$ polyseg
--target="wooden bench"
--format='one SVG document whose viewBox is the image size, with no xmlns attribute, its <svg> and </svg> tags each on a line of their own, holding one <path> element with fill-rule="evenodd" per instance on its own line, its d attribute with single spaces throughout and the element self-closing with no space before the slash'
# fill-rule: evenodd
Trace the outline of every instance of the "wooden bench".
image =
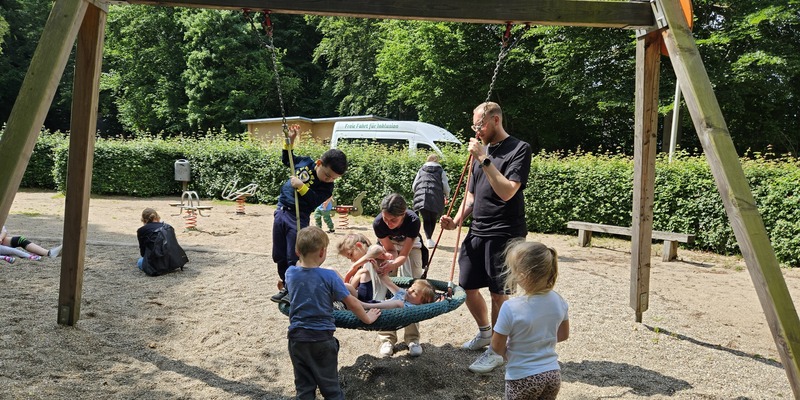
<svg viewBox="0 0 800 400">
<path fill-rule="evenodd" d="M 601 224 L 576 221 L 568 221 L 567 228 L 578 230 L 578 240 L 581 247 L 589 247 L 591 240 L 592 232 L 597 232 L 631 237 L 632 233 L 632 229 L 628 227 L 623 227 Z M 677 258 L 678 243 L 693 243 L 695 239 L 695 235 L 691 234 L 666 232 L 660 231 L 652 231 L 652 239 L 664 241 L 664 245 L 662 257 L 662 261 L 671 261 Z"/>
</svg>

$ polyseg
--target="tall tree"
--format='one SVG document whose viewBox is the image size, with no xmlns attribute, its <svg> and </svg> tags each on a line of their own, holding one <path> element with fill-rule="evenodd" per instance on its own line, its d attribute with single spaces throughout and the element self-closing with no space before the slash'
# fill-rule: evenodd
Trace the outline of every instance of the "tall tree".
<svg viewBox="0 0 800 400">
<path fill-rule="evenodd" d="M 341 115 L 371 114 L 400 119 L 408 117 L 400 103 L 388 101 L 389 88 L 376 77 L 376 56 L 381 47 L 381 20 L 334 17 L 306 17 L 316 28 L 323 37 L 314 52 L 314 60 L 325 65 L 327 70 L 323 89 L 330 92 L 337 100 L 336 112 Z"/>
<path fill-rule="evenodd" d="M 104 72 L 101 79 L 101 114 L 112 130 L 115 126 L 112 121 L 116 118 L 127 132 L 143 132 L 175 134 L 188 131 L 187 110 L 188 97 L 185 92 L 182 74 L 186 67 L 184 52 L 184 30 L 178 19 L 183 12 L 179 9 L 133 5 L 110 7 L 104 53 Z"/>
<path fill-rule="evenodd" d="M 8 25 L 8 34 L 2 44 L 3 55 L 0 59 L 0 121 L 7 121 L 32 58 L 51 8 L 53 2 L 49 0 L 2 0 L 0 4 L 0 16 Z M 45 120 L 45 127 L 57 130 L 68 130 L 69 128 L 74 59 L 70 56 L 49 112 Z"/>
<path fill-rule="evenodd" d="M 696 22 L 694 32 L 734 142 L 741 153 L 750 147 L 757 150 L 764 150 L 769 144 L 778 152 L 790 151 L 795 154 L 800 150 L 800 119 L 797 114 L 800 107 L 800 21 L 800 2 L 771 0 L 762 1 L 742 0 L 715 1 L 705 0 L 695 0 Z"/>
</svg>

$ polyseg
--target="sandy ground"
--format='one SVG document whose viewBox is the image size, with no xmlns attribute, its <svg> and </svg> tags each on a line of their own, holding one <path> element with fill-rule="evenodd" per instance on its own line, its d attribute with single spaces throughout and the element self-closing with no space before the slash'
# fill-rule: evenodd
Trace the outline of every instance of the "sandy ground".
<svg viewBox="0 0 800 400">
<path fill-rule="evenodd" d="M 104 399 L 108 398 L 203 399 L 285 399 L 293 397 L 293 377 L 285 336 L 288 320 L 267 298 L 275 292 L 276 270 L 269 257 L 273 207 L 247 204 L 246 215 L 236 215 L 234 203 L 215 203 L 210 216 L 198 218 L 198 231 L 183 231 L 184 222 L 168 204 L 176 198 L 100 198 L 91 199 L 80 319 L 74 328 L 56 324 L 61 259 L 21 260 L 12 265 L 0 263 L 0 399 Z M 570 304 L 571 339 L 558 345 L 563 377 L 561 399 L 623 398 L 744 399 L 792 398 L 792 394 L 744 262 L 739 259 L 679 249 L 679 262 L 661 263 L 659 244 L 653 247 L 650 308 L 638 324 L 629 305 L 630 245 L 628 240 L 595 238 L 591 248 L 577 247 L 575 236 L 529 234 L 529 240 L 543 241 L 560 252 L 560 275 L 556 289 Z M 375 333 L 355 330 L 338 330 L 340 378 L 348 399 L 502 399 L 504 386 L 502 369 L 483 376 L 472 375 L 466 368 L 480 354 L 459 349 L 477 330 L 465 305 L 458 310 L 421 323 L 424 355 L 412 359 L 402 345 L 392 358 L 380 358 Z M 134 267 L 138 254 L 135 235 L 142 208 L 155 207 L 174 227 L 191 260 L 184 271 L 156 278 L 146 276 Z M 18 192 L 6 225 L 11 233 L 22 234 L 47 247 L 57 244 L 63 232 L 64 197 L 53 192 Z M 434 279 L 448 281 L 456 233 L 446 233 L 429 274 Z M 800 271 L 785 270 L 784 274 L 794 299 L 800 297 Z M 351 219 L 351 229 L 372 237 L 369 218 Z M 344 270 L 346 263 L 330 246 L 328 264 Z M 345 229 L 330 236 L 335 245 Z"/>
</svg>

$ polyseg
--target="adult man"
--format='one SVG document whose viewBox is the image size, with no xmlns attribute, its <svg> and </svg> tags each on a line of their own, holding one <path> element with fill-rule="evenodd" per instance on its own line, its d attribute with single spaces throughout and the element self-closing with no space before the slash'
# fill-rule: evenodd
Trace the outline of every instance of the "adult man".
<svg viewBox="0 0 800 400">
<path fill-rule="evenodd" d="M 469 150 L 474 160 L 468 191 L 455 217 L 443 216 L 441 220 L 442 228 L 450 230 L 460 226 L 471 213 L 473 220 L 468 233 L 462 244 L 459 255 L 460 278 L 459 283 L 467 293 L 466 304 L 479 328 L 478 334 L 471 340 L 465 343 L 462 348 L 472 350 L 478 350 L 490 345 L 492 332 L 491 327 L 495 324 L 500 308 L 508 297 L 501 274 L 503 265 L 502 254 L 510 239 L 525 237 L 527 233 L 525 220 L 523 192 L 526 186 L 531 164 L 531 148 L 529 144 L 509 135 L 502 126 L 502 111 L 498 103 L 489 102 L 478 105 L 473 112 L 473 128 L 477 137 L 470 139 Z M 481 364 L 477 369 L 487 372 L 503 363 L 502 357 L 496 357 L 490 348 L 472 365 Z M 488 286 L 491 297 L 491 324 L 486 304 L 479 289 Z"/>
</svg>

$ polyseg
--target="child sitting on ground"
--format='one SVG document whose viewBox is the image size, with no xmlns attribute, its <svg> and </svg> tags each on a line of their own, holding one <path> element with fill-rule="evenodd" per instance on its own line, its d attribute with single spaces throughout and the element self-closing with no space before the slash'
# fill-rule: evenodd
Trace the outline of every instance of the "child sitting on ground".
<svg viewBox="0 0 800 400">
<path fill-rule="evenodd" d="M 341 279 L 334 271 L 318 267 L 325 261 L 329 242 L 327 234 L 317 227 L 307 227 L 300 230 L 296 240 L 296 252 L 299 257 L 298 264 L 288 268 L 285 275 L 290 303 L 288 339 L 288 350 L 294 368 L 296 395 L 298 399 L 315 399 L 317 386 L 324 399 L 344 399 L 338 377 L 338 356 L 339 342 L 333 335 L 336 329 L 333 314 L 333 301 L 342 301 L 364 324 L 372 324 L 380 315 L 380 310 L 363 310 L 355 297 L 351 295 Z"/>
<path fill-rule="evenodd" d="M 354 291 L 357 298 L 363 302 L 378 301 L 385 300 L 388 289 L 378 278 L 376 269 L 382 261 L 393 259 L 393 255 L 387 252 L 379 245 L 371 245 L 368 239 L 362 233 L 347 234 L 337 247 L 339 254 L 353 262 L 349 271 L 344 275 L 345 284 Z"/>
</svg>

